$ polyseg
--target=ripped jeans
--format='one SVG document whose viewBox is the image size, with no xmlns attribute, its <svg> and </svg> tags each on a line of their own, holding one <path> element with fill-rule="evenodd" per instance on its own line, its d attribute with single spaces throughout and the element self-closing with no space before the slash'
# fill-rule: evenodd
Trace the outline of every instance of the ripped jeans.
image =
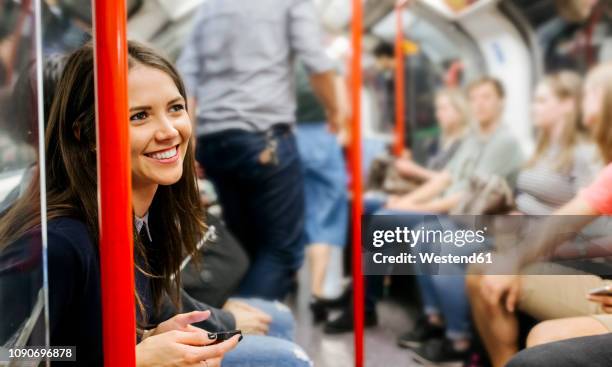
<svg viewBox="0 0 612 367">
<path fill-rule="evenodd" d="M 306 353 L 301 347 L 294 343 L 295 321 L 290 309 L 282 303 L 277 301 L 269 301 L 253 298 L 233 298 L 233 300 L 244 302 L 270 315 L 272 319 L 267 336 L 246 335 L 236 348 L 227 354 L 223 360 L 222 367 L 249 367 L 253 366 L 286 367 L 310 367 L 314 365 Z"/>
</svg>

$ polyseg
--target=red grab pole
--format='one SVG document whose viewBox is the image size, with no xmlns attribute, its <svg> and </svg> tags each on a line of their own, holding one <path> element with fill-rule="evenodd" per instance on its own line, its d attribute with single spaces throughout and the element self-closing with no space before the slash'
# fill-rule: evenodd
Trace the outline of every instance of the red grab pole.
<svg viewBox="0 0 612 367">
<path fill-rule="evenodd" d="M 396 157 L 401 156 L 405 148 L 405 87 L 404 50 L 403 46 L 404 42 L 403 15 L 403 11 L 406 1 L 399 0 L 395 7 L 396 17 L 395 59 L 396 63 L 395 78 L 395 101 L 396 113 L 395 135 L 395 141 L 393 151 Z"/>
<path fill-rule="evenodd" d="M 135 367 L 135 347 L 136 343 L 135 318 L 132 208 L 131 199 L 131 172 L 128 123 L 127 68 L 126 1 L 106 0 L 94 0 L 94 32 L 97 138 L 98 178 L 101 276 L 103 323 L 104 365 L 108 367 Z"/>
<path fill-rule="evenodd" d="M 364 285 L 362 270 L 362 247 L 361 218 L 363 211 L 361 153 L 361 102 L 362 68 L 361 64 L 362 48 L 363 16 L 362 0 L 352 0 L 352 45 L 351 80 L 352 121 L 350 149 L 350 162 L 353 199 L 352 212 L 352 261 L 353 283 L 354 291 L 353 300 L 354 333 L 355 367 L 362 367 L 364 363 Z"/>
</svg>

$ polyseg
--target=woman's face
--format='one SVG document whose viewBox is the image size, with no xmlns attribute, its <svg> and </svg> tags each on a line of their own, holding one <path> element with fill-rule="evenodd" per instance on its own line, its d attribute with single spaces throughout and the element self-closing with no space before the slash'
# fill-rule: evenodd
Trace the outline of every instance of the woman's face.
<svg viewBox="0 0 612 367">
<path fill-rule="evenodd" d="M 448 97 L 444 96 L 441 96 L 436 99 L 435 103 L 436 115 L 437 120 L 441 128 L 445 131 L 451 130 L 456 127 L 460 124 L 461 117 L 459 112 L 453 105 Z"/>
<path fill-rule="evenodd" d="M 582 104 L 583 121 L 583 125 L 588 128 L 592 128 L 594 124 L 598 117 L 601 113 L 603 101 L 603 94 L 604 96 L 603 88 L 597 86 L 592 83 L 586 83 L 584 89 Z"/>
<path fill-rule="evenodd" d="M 533 104 L 532 103 L 533 120 L 536 127 L 543 129 L 550 129 L 557 123 L 563 120 L 564 109 L 565 107 L 560 99 L 556 96 L 548 85 L 544 83 L 540 83 L 536 89 Z"/>
<path fill-rule="evenodd" d="M 186 102 L 180 93 L 172 78 L 163 71 L 143 65 L 137 65 L 130 69 L 128 76 L 129 113 L 132 171 L 132 180 L 134 188 L 153 184 L 164 185 L 170 185 L 175 183 L 181 178 L 183 171 L 183 162 L 191 135 L 191 122 L 186 110 Z"/>
</svg>

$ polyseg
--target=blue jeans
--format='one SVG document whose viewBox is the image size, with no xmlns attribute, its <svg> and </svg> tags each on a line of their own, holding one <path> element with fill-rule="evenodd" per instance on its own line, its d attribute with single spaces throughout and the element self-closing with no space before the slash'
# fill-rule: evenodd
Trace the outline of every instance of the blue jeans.
<svg viewBox="0 0 612 367">
<path fill-rule="evenodd" d="M 455 275 L 432 275 L 438 272 L 437 265 L 418 264 L 414 265 L 418 268 L 417 282 L 422 299 L 425 313 L 429 315 L 434 314 L 442 315 L 446 323 L 446 335 L 453 340 L 470 336 L 470 309 L 465 287 L 464 269 L 459 266 L 452 268 L 447 264 L 443 270 L 446 274 L 450 273 Z M 411 212 L 396 210 L 380 209 L 375 211 L 376 215 L 397 215 L 398 225 L 410 228 L 423 227 L 430 230 L 438 228 L 445 229 L 459 229 L 457 225 L 447 217 L 428 213 Z M 366 310 L 373 310 L 382 292 L 382 284 L 383 276 L 369 276 L 366 288 Z M 371 200 L 366 204 L 370 210 L 375 210 L 380 204 L 375 200 Z M 421 247 L 416 246 L 412 251 L 417 251 Z M 471 251 L 466 246 L 465 251 Z"/>
<path fill-rule="evenodd" d="M 262 299 L 252 298 L 245 299 L 239 298 L 231 298 L 234 300 L 244 302 L 260 310 L 269 315 L 272 319 L 267 336 L 283 339 L 290 341 L 294 341 L 295 335 L 295 320 L 289 308 L 284 304 L 278 301 L 267 301 Z"/>
<path fill-rule="evenodd" d="M 422 297 L 425 315 L 442 315 L 445 321 L 447 338 L 454 340 L 471 337 L 471 329 L 470 306 L 466 292 L 465 279 L 465 266 L 460 264 L 447 264 L 441 269 L 430 268 L 433 265 L 421 265 L 420 273 L 417 277 L 417 283 Z M 425 228 L 430 229 L 458 230 L 463 227 L 449 217 L 441 216 L 424 224 Z M 452 249 L 454 255 L 467 255 L 482 251 L 488 244 L 488 239 L 483 246 L 476 247 L 466 246 L 462 248 Z M 438 272 L 444 275 L 433 275 Z"/>
<path fill-rule="evenodd" d="M 222 367 L 258 367 L 262 366 L 271 367 L 312 367 L 313 363 L 303 349 L 294 343 L 286 340 L 269 336 L 246 335 L 236 348 L 226 354 L 222 362 Z"/>
<path fill-rule="evenodd" d="M 423 219 L 426 213 L 414 213 L 403 211 L 388 209 L 384 209 L 385 201 L 377 199 L 365 199 L 364 208 L 365 215 L 378 215 L 401 216 L 401 220 L 398 216 L 398 226 L 404 226 L 410 228 L 416 227 L 423 222 Z M 365 277 L 365 308 L 366 312 L 371 312 L 376 310 L 376 305 L 382 296 L 383 290 L 384 276 L 380 275 L 369 275 Z M 384 246 L 383 251 L 387 249 L 389 248 Z"/>
<path fill-rule="evenodd" d="M 306 218 L 305 223 L 305 230 L 308 244 L 324 244 L 332 246 L 344 247 L 346 243 L 348 223 L 348 204 L 346 168 L 341 148 L 337 142 L 337 138 L 327 130 L 327 124 L 323 122 L 310 122 L 298 125 L 297 136 L 298 146 L 304 169 Z"/>
<path fill-rule="evenodd" d="M 258 297 L 266 299 L 281 299 L 285 297 L 290 287 L 292 278 L 303 262 L 304 252 L 304 192 L 302 168 L 294 136 L 288 127 L 279 126 L 271 130 L 276 141 L 278 162 L 261 162 L 260 155 L 266 150 L 267 142 L 265 134 L 238 130 L 231 130 L 198 138 L 197 158 L 218 191 L 220 202 L 223 208 L 224 218 L 230 230 L 245 248 L 251 260 L 251 265 L 238 290 L 238 295 L 242 297 Z"/>
</svg>

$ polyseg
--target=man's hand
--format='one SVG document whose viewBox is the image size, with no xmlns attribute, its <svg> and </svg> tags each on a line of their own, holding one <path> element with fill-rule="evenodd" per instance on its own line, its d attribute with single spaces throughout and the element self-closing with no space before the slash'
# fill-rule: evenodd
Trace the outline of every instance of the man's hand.
<svg viewBox="0 0 612 367">
<path fill-rule="evenodd" d="M 520 287 L 520 277 L 517 275 L 483 275 L 481 283 L 481 295 L 489 304 L 494 306 L 499 304 L 505 299 L 504 306 L 508 312 L 514 312 L 516 309 L 516 305 L 518 298 Z"/>
<path fill-rule="evenodd" d="M 270 324 L 272 320 L 271 316 L 258 309 L 240 301 L 228 300 L 223 307 L 223 310 L 232 313 L 236 321 L 236 329 L 240 329 L 244 334 L 265 335 L 268 333 Z"/>
</svg>

